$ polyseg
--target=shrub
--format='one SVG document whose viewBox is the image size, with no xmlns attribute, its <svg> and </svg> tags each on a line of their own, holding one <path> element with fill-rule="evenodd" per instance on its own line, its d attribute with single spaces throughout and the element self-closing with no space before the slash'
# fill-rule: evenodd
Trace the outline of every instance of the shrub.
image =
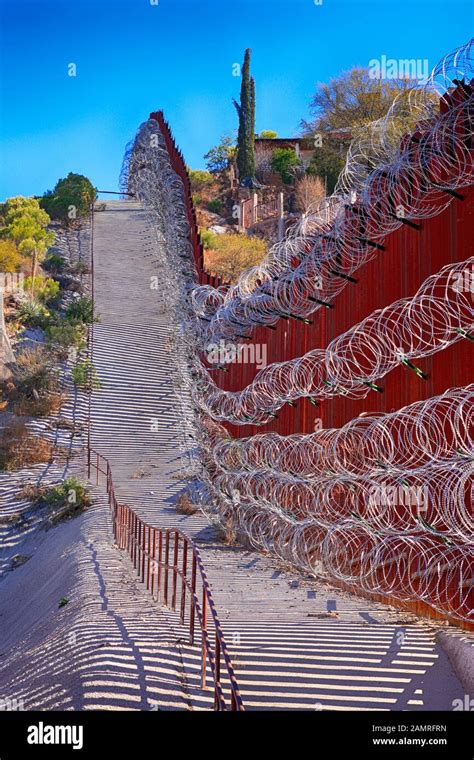
<svg viewBox="0 0 474 760">
<path fill-rule="evenodd" d="M 15 388 L 15 397 L 20 396 L 24 398 L 37 398 L 41 395 L 49 393 L 57 392 L 58 384 L 58 373 L 50 358 L 42 347 L 36 347 L 25 349 L 18 354 L 16 361 L 8 364 L 12 374 L 11 381 Z"/>
<path fill-rule="evenodd" d="M 22 302 L 18 310 L 17 316 L 19 321 L 23 326 L 28 327 L 35 328 L 39 327 L 43 329 L 47 327 L 52 322 L 52 315 L 45 305 L 34 299 L 29 298 L 26 301 Z"/>
<path fill-rule="evenodd" d="M 22 257 L 13 241 L 8 239 L 4 240 L 0 240 L 0 272 L 5 273 L 18 271 L 23 261 Z"/>
<path fill-rule="evenodd" d="M 89 273 L 90 269 L 88 265 L 84 262 L 80 261 L 73 263 L 69 268 L 69 272 L 73 274 L 85 274 Z"/>
<path fill-rule="evenodd" d="M 73 347 L 79 351 L 84 348 L 86 344 L 85 333 L 85 327 L 82 323 L 72 324 L 66 320 L 62 320 L 58 325 L 49 325 L 45 331 L 48 343 L 60 349 L 66 349 Z"/>
<path fill-rule="evenodd" d="M 232 159 L 236 153 L 236 148 L 233 144 L 232 136 L 222 136 L 219 144 L 211 148 L 204 156 L 208 170 L 215 174 L 223 171 L 227 169 Z"/>
<path fill-rule="evenodd" d="M 237 539 L 237 534 L 235 529 L 231 522 L 227 521 L 222 523 L 215 520 L 214 525 L 217 531 L 217 539 L 218 541 L 230 546 L 235 544 Z"/>
<path fill-rule="evenodd" d="M 272 130 L 262 130 L 259 135 L 260 138 L 265 139 L 275 139 L 278 137 L 278 133 L 276 131 Z"/>
<path fill-rule="evenodd" d="M 215 247 L 218 236 L 211 231 L 205 228 L 200 228 L 199 232 L 201 240 L 205 249 L 211 249 Z"/>
<path fill-rule="evenodd" d="M 307 175 L 314 176 L 325 177 L 328 196 L 333 193 L 340 174 L 345 164 L 345 159 L 340 153 L 340 145 L 332 145 L 331 141 L 326 140 L 326 146 L 324 150 L 315 150 L 311 162 L 306 171 Z"/>
<path fill-rule="evenodd" d="M 65 316 L 68 321 L 72 323 L 78 323 L 89 324 L 93 321 L 98 321 L 98 317 L 94 317 L 93 304 L 92 299 L 88 296 L 82 296 L 84 297 L 77 298 L 70 302 L 66 310 Z"/>
<path fill-rule="evenodd" d="M 226 281 L 231 282 L 236 282 L 240 274 L 247 269 L 260 263 L 266 254 L 267 250 L 266 243 L 261 239 L 240 234 L 223 234 L 214 236 L 212 244 L 212 250 L 207 250 L 205 256 L 205 265 L 207 270 L 216 274 Z"/>
<path fill-rule="evenodd" d="M 86 359 L 76 363 L 72 370 L 72 378 L 74 383 L 79 387 L 89 391 L 100 388 L 101 386 L 96 370 L 90 359 Z"/>
<path fill-rule="evenodd" d="M 48 191 L 40 200 L 41 205 L 53 219 L 59 219 L 69 223 L 78 218 L 86 216 L 89 212 L 91 204 L 96 198 L 97 193 L 89 179 L 82 175 L 70 172 L 67 177 L 58 180 L 53 191 Z"/>
<path fill-rule="evenodd" d="M 13 411 L 19 415 L 45 416 L 55 413 L 61 408 L 62 396 L 58 389 L 58 373 L 51 360 L 42 347 L 24 349 L 18 356 L 16 361 L 9 364 L 11 375 L 6 393 L 7 396 L 12 403 Z"/>
<path fill-rule="evenodd" d="M 53 445 L 51 442 L 30 433 L 27 429 L 23 420 L 13 420 L 10 425 L 2 430 L 0 434 L 0 470 L 10 471 L 23 468 L 29 465 L 50 461 L 52 457 Z"/>
<path fill-rule="evenodd" d="M 192 169 L 188 171 L 192 192 L 198 192 L 207 186 L 212 185 L 214 179 L 212 175 L 209 171 L 201 170 L 192 170 Z"/>
<path fill-rule="evenodd" d="M 57 274 L 64 272 L 67 267 L 67 264 L 64 258 L 58 254 L 54 253 L 50 253 L 42 263 L 42 268 L 49 272 Z"/>
<path fill-rule="evenodd" d="M 7 237 L 15 242 L 20 253 L 31 258 L 32 266 L 31 271 L 32 275 L 36 274 L 38 261 L 42 261 L 46 254 L 49 247 L 54 244 L 55 237 L 54 232 L 47 229 L 50 219 L 47 213 L 40 207 L 37 198 L 18 196 L 8 198 L 2 208 L 2 213 L 4 225 L 2 229 L 2 237 Z"/>
<path fill-rule="evenodd" d="M 301 165 L 301 163 L 295 151 L 290 148 L 278 148 L 272 153 L 271 165 L 273 170 L 280 173 L 282 180 L 285 184 L 290 184 L 294 175 L 291 170 Z"/>
<path fill-rule="evenodd" d="M 188 492 L 183 492 L 178 495 L 176 502 L 176 510 L 179 514 L 192 515 L 199 511 L 193 503 Z"/>
<path fill-rule="evenodd" d="M 18 497 L 32 501 L 34 505 L 45 508 L 51 513 L 50 522 L 55 523 L 62 519 L 71 517 L 90 506 L 92 500 L 90 492 L 86 485 L 73 476 L 70 476 L 61 483 L 53 487 L 39 486 L 35 484 L 27 484 L 20 493 Z"/>
<path fill-rule="evenodd" d="M 60 288 L 59 282 L 51 278 L 47 278 L 40 274 L 35 276 L 34 281 L 32 277 L 26 277 L 24 283 L 24 287 L 27 292 L 32 293 L 34 297 L 44 304 L 46 304 L 53 300 L 58 295 Z"/>
<path fill-rule="evenodd" d="M 13 412 L 20 416 L 24 416 L 45 417 L 59 413 L 63 400 L 63 394 L 56 392 L 42 395 L 37 398 L 33 397 L 23 397 L 18 399 L 13 405 Z"/>
<path fill-rule="evenodd" d="M 307 174 L 297 182 L 295 189 L 295 198 L 297 207 L 299 211 L 306 213 L 312 209 L 315 210 L 320 202 L 325 196 L 325 189 L 323 181 L 318 177 Z"/>
<path fill-rule="evenodd" d="M 224 205 L 223 201 L 218 198 L 217 198 L 210 200 L 207 204 L 207 209 L 212 212 L 217 213 L 219 213 L 222 209 Z"/>
</svg>

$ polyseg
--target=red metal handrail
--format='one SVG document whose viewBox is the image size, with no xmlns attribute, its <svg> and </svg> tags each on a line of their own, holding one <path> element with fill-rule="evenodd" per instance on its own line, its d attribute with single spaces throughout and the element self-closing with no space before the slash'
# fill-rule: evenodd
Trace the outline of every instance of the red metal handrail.
<svg viewBox="0 0 474 760">
<path fill-rule="evenodd" d="M 110 462 L 102 455 L 88 446 L 88 476 L 90 480 L 92 468 L 96 470 L 96 484 L 100 485 L 100 475 L 104 474 L 112 517 L 114 538 L 119 548 L 127 551 L 139 576 L 154 600 L 176 611 L 179 596 L 180 624 L 185 625 L 186 601 L 189 600 L 189 625 L 190 645 L 194 644 L 196 617 L 201 629 L 201 688 L 206 689 L 208 662 L 214 684 L 214 710 L 227 710 L 228 706 L 221 681 L 221 659 L 225 666 L 230 688 L 230 710 L 243 712 L 244 706 L 213 599 L 210 585 L 197 547 L 188 535 L 176 528 L 159 528 L 151 526 L 139 517 L 131 507 L 119 504 L 116 499 Z M 215 631 L 214 644 L 208 630 L 209 610 Z M 197 587 L 199 575 L 201 580 L 200 595 Z M 172 601 L 169 605 L 169 591 Z M 170 590 L 170 574 L 172 581 Z"/>
</svg>

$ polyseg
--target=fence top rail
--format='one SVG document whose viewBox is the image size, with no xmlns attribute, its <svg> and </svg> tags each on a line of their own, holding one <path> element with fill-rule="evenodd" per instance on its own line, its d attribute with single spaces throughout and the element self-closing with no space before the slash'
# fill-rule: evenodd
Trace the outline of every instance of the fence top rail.
<svg viewBox="0 0 474 760">
<path fill-rule="evenodd" d="M 203 590 L 211 613 L 215 629 L 216 636 L 225 664 L 237 710 L 244 710 L 243 703 L 237 683 L 233 666 L 224 637 L 212 594 L 210 584 L 204 567 L 199 549 L 192 539 L 184 532 L 176 528 L 162 528 L 151 525 L 144 520 L 128 505 L 120 505 L 114 497 L 114 505 L 126 510 L 145 528 L 157 532 L 163 536 L 172 535 L 182 540 L 184 545 L 190 549 L 194 558 L 201 577 Z M 114 491 L 111 466 L 108 459 L 90 447 L 89 452 L 90 466 L 95 468 L 108 477 L 108 486 Z M 213 652 L 209 648 L 208 653 L 210 659 L 212 673 L 216 676 L 216 671 L 213 666 L 214 658 Z M 100 469 L 98 465 L 99 461 L 106 464 L 106 471 Z M 208 638 L 207 632 L 203 628 L 201 619 L 201 625 L 202 633 Z M 221 691 L 220 683 L 215 680 L 216 688 Z M 96 458 L 96 462 L 92 461 L 91 454 Z M 173 564 L 168 564 L 169 569 L 173 569 Z"/>
</svg>

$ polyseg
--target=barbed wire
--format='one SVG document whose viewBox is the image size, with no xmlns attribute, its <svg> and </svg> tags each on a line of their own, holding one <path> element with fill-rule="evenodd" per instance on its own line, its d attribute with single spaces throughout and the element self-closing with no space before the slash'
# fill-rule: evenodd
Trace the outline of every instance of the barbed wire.
<svg viewBox="0 0 474 760">
<path fill-rule="evenodd" d="M 360 417 L 335 430 L 322 430 L 310 435 L 263 434 L 233 441 L 217 421 L 260 424 L 274 418 L 281 405 L 307 396 L 313 401 L 339 395 L 360 399 L 377 388 L 377 381 L 401 363 L 422 374 L 412 361 L 433 354 L 460 340 L 472 338 L 473 318 L 471 291 L 459 285 L 472 270 L 474 258 L 448 265 L 425 281 L 413 297 L 401 299 L 374 313 L 332 341 L 326 349 L 317 349 L 295 359 L 266 366 L 248 387 L 238 392 L 223 391 L 212 381 L 211 369 L 198 359 L 198 352 L 223 339 L 236 341 L 259 325 L 273 325 L 281 318 L 306 318 L 320 308 L 327 308 L 347 284 L 347 277 L 379 252 L 387 235 L 402 225 L 443 212 L 460 189 L 472 183 L 473 70 L 471 42 L 449 55 L 435 68 L 427 85 L 397 98 L 387 115 L 354 138 L 335 193 L 302 219 L 281 242 L 272 247 L 263 263 L 245 272 L 233 287 L 197 286 L 183 184 L 172 168 L 165 139 L 154 119 L 142 124 L 133 143 L 128 146 L 121 176 L 122 188 L 134 193 L 148 211 L 157 246 L 163 250 L 167 276 L 159 286 L 174 311 L 182 382 L 195 400 L 194 418 L 185 423 L 195 430 L 202 464 L 203 496 L 220 519 L 247 535 L 253 544 L 315 575 L 322 573 L 351 588 L 413 602 L 421 601 L 456 619 L 472 620 L 474 565 L 472 546 L 473 447 L 472 442 L 473 385 L 454 389 L 389 414 Z"/>
</svg>

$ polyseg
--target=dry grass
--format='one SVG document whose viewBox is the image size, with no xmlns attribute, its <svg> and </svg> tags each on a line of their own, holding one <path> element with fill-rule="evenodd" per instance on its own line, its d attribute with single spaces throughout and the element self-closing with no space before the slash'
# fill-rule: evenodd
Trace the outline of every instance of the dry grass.
<svg viewBox="0 0 474 760">
<path fill-rule="evenodd" d="M 14 420 L 0 432 L 0 469 L 10 471 L 20 469 L 29 465 L 48 462 L 52 459 L 53 449 L 52 443 L 33 434 L 28 431 L 24 421 L 20 420 Z"/>
<path fill-rule="evenodd" d="M 18 499 L 25 499 L 34 502 L 38 501 L 46 494 L 48 490 L 46 486 L 40 486 L 35 483 L 26 483 L 23 487 L 18 494 Z"/>
<path fill-rule="evenodd" d="M 218 523 L 215 526 L 218 533 L 217 540 L 226 545 L 235 545 L 237 538 L 237 534 L 232 524 L 229 522 L 224 524 Z"/>
<path fill-rule="evenodd" d="M 56 424 L 59 429 L 74 431 L 79 431 L 83 429 L 83 425 L 79 423 L 75 423 L 63 417 L 59 417 L 56 421 Z"/>
<path fill-rule="evenodd" d="M 3 397 L 8 401 L 13 411 L 20 416 L 46 416 L 57 413 L 61 406 L 63 398 L 58 389 L 58 373 L 52 361 L 51 353 L 46 351 L 43 347 L 26 348 L 19 353 L 15 361 L 9 365 L 12 375 L 10 379 L 4 382 L 1 387 Z"/>
<path fill-rule="evenodd" d="M 12 409 L 14 413 L 20 416 L 26 416 L 45 417 L 51 415 L 57 414 L 61 408 L 64 398 L 63 394 L 57 392 L 39 396 L 26 397 L 20 398 L 13 404 Z"/>
<path fill-rule="evenodd" d="M 304 213 L 313 212 L 317 209 L 319 204 L 326 195 L 324 184 L 320 178 L 316 176 L 307 175 L 296 183 L 295 190 L 295 199 L 298 210 Z"/>
<path fill-rule="evenodd" d="M 21 523 L 23 519 L 21 512 L 17 512 L 8 515 L 4 515 L 0 516 L 0 526 L 5 527 L 12 527 L 16 525 Z"/>
<path fill-rule="evenodd" d="M 197 507 L 193 503 L 188 493 L 184 491 L 179 494 L 176 501 L 176 511 L 180 514 L 189 515 L 193 515 L 199 511 Z"/>
</svg>

